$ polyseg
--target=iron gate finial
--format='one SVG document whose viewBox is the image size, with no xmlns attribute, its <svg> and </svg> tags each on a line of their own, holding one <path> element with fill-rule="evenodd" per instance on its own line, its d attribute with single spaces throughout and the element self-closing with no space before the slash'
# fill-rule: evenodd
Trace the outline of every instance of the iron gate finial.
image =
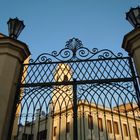
<svg viewBox="0 0 140 140">
<path fill-rule="evenodd" d="M 71 51 L 72 49 L 73 55 L 74 56 L 76 56 L 76 51 L 81 47 L 83 47 L 82 41 L 77 38 L 73 37 L 73 38 L 67 41 L 65 47 L 66 48 L 70 49 Z"/>
</svg>

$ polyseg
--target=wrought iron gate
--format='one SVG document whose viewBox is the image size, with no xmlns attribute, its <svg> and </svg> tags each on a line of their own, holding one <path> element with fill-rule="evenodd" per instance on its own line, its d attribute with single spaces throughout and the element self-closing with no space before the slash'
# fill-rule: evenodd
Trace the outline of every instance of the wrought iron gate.
<svg viewBox="0 0 140 140">
<path fill-rule="evenodd" d="M 20 93 L 16 94 L 21 96 L 18 98 L 16 115 L 13 128 L 13 138 L 17 140 L 99 140 L 110 140 L 115 139 L 119 140 L 130 139 L 128 140 L 140 139 L 140 114 L 138 105 L 139 101 L 139 90 L 135 73 L 133 66 L 132 59 L 129 57 L 123 57 L 121 53 L 115 54 L 109 50 L 105 49 L 100 51 L 96 49 L 89 50 L 83 46 L 81 41 L 75 38 L 71 38 L 66 44 L 65 48 L 58 52 L 54 51 L 50 54 L 46 53 L 42 54 L 35 60 L 30 59 L 29 63 L 23 65 L 23 75 L 20 86 Z"/>
</svg>

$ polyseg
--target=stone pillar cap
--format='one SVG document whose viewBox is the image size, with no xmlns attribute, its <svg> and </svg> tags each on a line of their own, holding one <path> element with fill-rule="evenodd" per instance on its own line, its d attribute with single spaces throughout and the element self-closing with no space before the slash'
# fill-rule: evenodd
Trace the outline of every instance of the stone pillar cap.
<svg viewBox="0 0 140 140">
<path fill-rule="evenodd" d="M 24 43 L 18 40 L 16 40 L 12 38 L 6 36 L 0 33 L 0 50 L 2 47 L 4 52 L 2 53 L 6 53 L 10 54 L 10 51 L 7 51 L 7 49 L 11 49 L 19 52 L 21 56 L 20 62 L 21 60 L 22 62 L 30 56 L 30 54 L 31 54 L 29 49 L 27 45 Z"/>
<path fill-rule="evenodd" d="M 138 43 L 139 40 L 140 42 L 140 28 L 137 28 L 133 30 L 124 36 L 123 43 L 122 44 L 122 48 L 130 54 L 133 55 L 134 50 L 138 48 L 139 46 L 140 48 L 140 46 L 136 45 L 133 45 Z"/>
<path fill-rule="evenodd" d="M 0 38 L 7 37 L 7 36 L 1 33 L 0 34 Z"/>
</svg>

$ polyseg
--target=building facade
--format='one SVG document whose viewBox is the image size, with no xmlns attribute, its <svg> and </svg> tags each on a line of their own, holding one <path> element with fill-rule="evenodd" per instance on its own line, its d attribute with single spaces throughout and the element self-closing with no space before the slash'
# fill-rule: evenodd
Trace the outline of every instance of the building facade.
<svg viewBox="0 0 140 140">
<path fill-rule="evenodd" d="M 136 140 L 140 138 L 140 122 L 139 113 L 138 109 L 136 105 L 128 104 L 123 107 L 126 107 L 128 111 L 126 117 L 126 112 L 122 112 L 126 110 L 126 109 L 119 112 L 118 111 L 115 106 L 112 110 L 108 108 L 104 109 L 101 105 L 97 107 L 94 103 L 89 105 L 86 101 L 82 101 L 78 103 L 78 114 L 77 118 L 78 130 L 78 139 L 81 140 L 99 140 L 97 139 L 103 140 L 107 140 L 107 139 L 111 140 L 115 139 L 120 140 L 126 140 L 131 139 Z M 72 106 L 68 107 L 66 112 L 66 108 L 61 109 L 61 115 L 59 109 L 52 113 L 51 111 L 53 110 L 50 110 L 50 114 L 44 115 L 39 109 L 36 115 L 36 118 L 34 122 L 28 122 L 27 121 L 25 125 L 20 126 L 20 129 L 18 139 L 21 140 L 57 140 L 61 139 L 62 140 L 73 140 L 73 114 Z M 132 106 L 135 106 L 135 116 L 133 113 Z"/>
</svg>

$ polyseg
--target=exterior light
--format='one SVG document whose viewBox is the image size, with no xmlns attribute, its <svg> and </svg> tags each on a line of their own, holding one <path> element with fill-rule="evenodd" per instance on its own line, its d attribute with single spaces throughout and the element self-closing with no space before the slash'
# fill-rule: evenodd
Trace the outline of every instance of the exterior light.
<svg viewBox="0 0 140 140">
<path fill-rule="evenodd" d="M 134 28 L 140 27 L 140 7 L 139 6 L 135 8 L 131 8 L 129 12 L 126 13 L 126 18 Z"/>
<path fill-rule="evenodd" d="M 9 37 L 16 39 L 17 39 L 20 34 L 24 28 L 25 26 L 23 22 L 24 21 L 22 21 L 17 18 L 12 19 L 10 18 L 8 22 L 7 21 L 8 27 Z"/>
</svg>

